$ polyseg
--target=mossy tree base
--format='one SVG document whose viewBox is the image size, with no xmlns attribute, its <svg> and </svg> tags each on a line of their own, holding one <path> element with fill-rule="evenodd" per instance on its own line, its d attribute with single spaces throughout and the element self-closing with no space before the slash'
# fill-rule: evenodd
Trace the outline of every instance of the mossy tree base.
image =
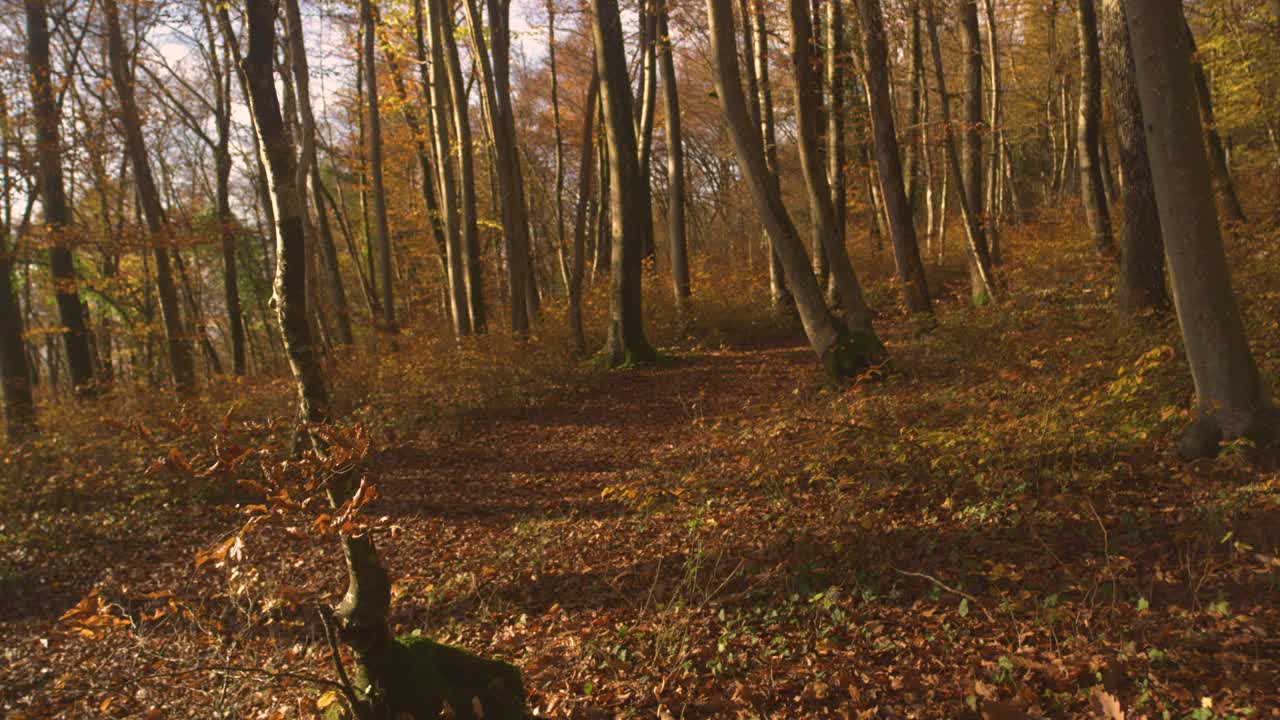
<svg viewBox="0 0 1280 720">
<path fill-rule="evenodd" d="M 1269 446 L 1280 440 L 1280 412 L 1269 406 L 1265 406 L 1245 416 L 1228 417 L 1200 412 L 1183 433 L 1177 445 L 1177 454 L 1186 459 L 1216 458 L 1222 448 L 1222 443 L 1244 439 L 1259 447 Z"/>
<path fill-rule="evenodd" d="M 872 329 L 857 329 L 855 330 L 841 330 L 835 342 L 825 352 L 822 359 L 824 368 L 829 376 L 834 379 L 842 379 L 855 377 L 873 368 L 886 365 L 888 358 L 888 353 L 883 343 Z"/>
<path fill-rule="evenodd" d="M 483 658 L 456 647 L 442 644 L 421 636 L 405 636 L 393 642 L 390 659 L 373 678 L 369 669 L 358 667 L 352 681 L 362 702 L 366 704 L 366 716 L 382 720 L 383 716 L 396 719 L 431 720 L 441 717 L 446 705 L 456 720 L 526 720 L 531 717 L 526 709 L 524 688 L 519 671 L 507 663 Z M 333 703 L 326 708 L 325 720 L 353 720 L 342 703 Z"/>
<path fill-rule="evenodd" d="M 627 349 L 621 348 L 606 348 L 598 357 L 599 365 L 605 369 L 627 369 L 656 364 L 659 359 L 659 354 L 654 348 L 646 343 L 640 347 Z"/>
</svg>

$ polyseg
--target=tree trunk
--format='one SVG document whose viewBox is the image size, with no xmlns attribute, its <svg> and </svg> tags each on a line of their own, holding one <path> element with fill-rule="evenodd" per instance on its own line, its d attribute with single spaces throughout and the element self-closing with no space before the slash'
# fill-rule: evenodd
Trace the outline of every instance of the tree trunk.
<svg viewBox="0 0 1280 720">
<path fill-rule="evenodd" d="M 616 0 L 592 0 L 594 15 L 592 25 L 609 152 L 610 202 L 612 225 L 610 319 L 607 344 L 605 349 L 606 361 L 614 367 L 655 361 L 657 355 L 646 339 L 643 324 L 641 291 L 643 242 L 646 235 L 643 226 L 652 224 L 652 218 L 642 197 L 645 193 L 639 186 L 645 181 L 640 170 L 621 21 Z"/>
<path fill-rule="evenodd" d="M 585 242 L 589 220 L 587 210 L 592 190 L 592 176 L 594 167 L 593 148 L 593 129 L 600 82 L 598 73 L 593 72 L 583 107 L 583 120 L 578 177 L 578 195 L 575 211 L 572 258 L 568 288 L 569 320 L 576 355 L 581 355 L 586 353 L 585 336 L 582 323 L 581 298 L 585 267 Z M 591 66 L 595 67 L 595 57 Z"/>
<path fill-rule="evenodd" d="M 1059 148 L 1058 125 L 1056 121 L 1056 105 L 1059 65 L 1057 57 L 1057 28 L 1058 0 L 1053 0 L 1046 9 L 1047 56 L 1045 62 L 1050 71 L 1046 73 L 1044 116 L 1045 135 L 1049 154 L 1045 198 L 1046 202 L 1058 196 L 1062 188 L 1062 178 L 1059 173 Z"/>
<path fill-rule="evenodd" d="M 358 134 L 358 174 L 359 202 L 361 217 L 361 233 L 365 243 L 363 263 L 370 290 L 370 308 L 373 325 L 377 328 L 382 322 L 378 286 L 378 270 L 376 266 L 373 232 L 370 225 L 370 218 L 368 156 L 364 150 L 367 146 L 367 114 L 365 110 L 364 54 L 359 50 L 355 55 L 355 76 L 356 103 L 354 109 L 357 116 Z M 357 24 L 357 45 L 363 46 L 364 24 Z M 337 188 L 341 198 L 343 184 L 339 182 Z"/>
<path fill-rule="evenodd" d="M 386 206 L 383 166 L 383 147 L 376 64 L 377 28 L 372 0 L 359 0 L 360 22 L 364 30 L 362 48 L 365 93 L 367 118 L 367 135 L 374 238 L 378 255 L 378 274 L 381 281 L 382 330 L 393 334 L 398 331 L 393 286 L 392 267 L 393 263 Z"/>
<path fill-rule="evenodd" d="M 546 7 L 548 22 L 548 60 L 550 73 L 554 159 L 553 213 L 556 230 L 555 247 L 566 292 L 570 283 L 568 262 L 565 245 L 564 192 L 564 159 L 563 136 L 559 97 L 559 77 L 556 53 L 555 0 L 547 0 Z"/>
<path fill-rule="evenodd" d="M 642 59 L 641 78 L 641 93 L 637 132 L 639 170 L 642 184 L 636 189 L 649 197 L 647 203 L 652 213 L 651 180 L 653 127 L 656 107 L 657 69 L 656 51 L 657 47 L 657 20 L 660 9 L 656 6 L 662 0 L 639 0 L 640 39 Z M 644 261 L 651 261 L 655 256 L 656 250 L 652 222 L 641 224 L 646 230 L 642 243 Z"/>
<path fill-rule="evenodd" d="M 1217 453 L 1221 442 L 1273 433 L 1275 419 L 1270 397 L 1255 365 L 1233 289 L 1217 217 L 1203 131 L 1200 122 L 1190 40 L 1180 8 L 1171 0 L 1124 0 L 1153 179 L 1178 317 L 1197 396 L 1197 416 L 1178 447 L 1185 456 L 1209 456 Z"/>
<path fill-rule="evenodd" d="M 17 297 L 12 286 L 13 261 L 6 237 L 0 237 L 0 297 L 0 389 L 4 412 L 6 433 L 9 440 L 15 442 L 35 432 L 36 428 L 36 415 L 32 392 L 32 382 L 26 356 L 27 349 L 23 334 L 23 323 Z"/>
<path fill-rule="evenodd" d="M 507 262 L 513 331 L 526 333 L 537 312 L 528 302 L 530 277 L 528 213 L 515 129 L 510 89 L 509 54 L 510 37 L 509 20 L 509 6 L 505 0 L 487 0 L 491 32 L 485 33 L 476 0 L 464 0 L 474 58 L 478 60 L 483 99 L 487 110 L 495 154 L 507 255 Z M 485 37 L 492 37 L 492 57 Z"/>
<path fill-rule="evenodd" d="M 1095 247 L 1101 252 L 1108 255 L 1114 254 L 1115 248 L 1103 182 L 1100 154 L 1101 88 L 1101 69 L 1095 0 L 1077 0 L 1076 15 L 1079 38 L 1080 92 L 1077 127 L 1077 150 L 1082 198 L 1090 233 Z"/>
<path fill-rule="evenodd" d="M 466 283 L 466 272 L 461 235 L 458 185 L 453 166 L 450 138 L 452 91 L 445 59 L 445 34 L 453 34 L 453 25 L 441 11 L 442 4 L 434 0 L 427 0 L 425 21 L 430 33 L 430 83 L 423 85 L 429 96 L 432 116 L 431 130 L 434 134 L 436 172 L 444 231 L 447 278 L 448 305 L 455 335 L 460 338 L 471 333 L 471 321 Z M 424 19 L 422 9 L 423 0 L 415 0 L 415 10 L 420 22 Z M 425 73 L 428 66 L 424 64 L 419 67 Z"/>
<path fill-rule="evenodd" d="M 214 98 L 216 136 L 214 149 L 216 182 L 215 200 L 218 219 L 223 265 L 223 291 L 232 350 L 232 369 L 235 376 L 243 376 L 246 372 L 246 336 L 239 287 L 234 214 L 230 204 L 230 181 L 233 167 L 230 151 L 232 109 L 230 51 L 223 42 L 222 59 L 219 59 L 219 45 L 216 39 L 217 31 L 207 3 L 202 0 L 200 10 L 205 29 L 211 77 L 217 88 Z"/>
<path fill-rule="evenodd" d="M 322 196 L 322 181 L 316 153 L 316 120 L 312 109 L 309 85 L 310 75 L 304 37 L 304 32 L 298 0 L 286 0 L 284 5 L 289 55 L 301 123 L 301 155 L 299 159 L 297 187 L 304 214 L 307 206 L 306 186 L 309 179 L 312 188 L 318 225 L 316 239 L 324 269 L 329 298 L 336 316 L 335 340 L 338 345 L 352 345 L 353 336 L 349 310 L 337 259 L 337 253 Z"/>
<path fill-rule="evenodd" d="M 867 366 L 883 362 L 885 358 L 884 348 L 872 330 L 850 331 L 837 322 L 827 307 L 804 248 L 766 163 L 767 155 L 759 130 L 751 124 L 742 90 L 733 31 L 732 0 L 706 0 L 715 75 L 715 87 L 744 180 L 748 185 L 794 296 L 801 321 L 812 348 L 833 377 L 848 377 L 863 372 Z"/>
<path fill-rule="evenodd" d="M 1222 208 L 1228 222 L 1241 223 L 1247 221 L 1234 186 L 1223 145 L 1217 126 L 1211 88 L 1202 64 L 1197 54 L 1197 46 L 1189 24 L 1184 29 L 1191 56 L 1191 65 L 1198 103 L 1199 115 L 1203 123 L 1213 184 L 1221 200 Z"/>
<path fill-rule="evenodd" d="M 989 248 L 993 265 L 999 265 L 1002 261 L 1000 249 L 999 207 L 1001 200 L 1002 176 L 1002 111 L 1003 93 L 996 15 L 996 0 L 985 0 L 984 16 L 987 30 L 987 62 L 991 83 L 988 122 L 991 136 L 989 145 L 985 210 Z"/>
<path fill-rule="evenodd" d="M 175 387 L 180 394 L 187 394 L 195 389 L 194 362 L 191 341 L 183 327 L 177 289 L 170 263 L 169 248 L 171 238 L 147 154 L 140 116 L 136 103 L 125 43 L 120 25 L 117 0 L 102 0 L 107 29 L 108 53 L 112 79 L 120 104 L 120 118 L 132 166 L 139 204 L 146 223 L 153 248 L 157 291 L 166 338 L 170 370 Z"/>
<path fill-rule="evenodd" d="M 0 223 L 0 400 L 3 404 L 6 436 L 12 442 L 16 442 L 36 432 L 36 417 L 21 309 L 13 285 L 14 248 L 10 246 L 9 235 L 12 224 L 9 110 L 4 88 L 0 86 L 0 163 L 3 173 L 2 197 L 3 213 Z"/>
<path fill-rule="evenodd" d="M 908 200 L 912 205 L 914 215 L 920 164 L 919 159 L 923 148 L 921 144 L 922 131 L 925 120 L 922 113 L 922 105 L 924 90 L 924 62 L 920 4 L 920 0 L 910 0 L 910 60 L 908 77 L 910 84 L 907 109 L 908 137 L 903 162 L 904 181 Z"/>
<path fill-rule="evenodd" d="M 974 173 L 966 174 L 962 168 L 962 161 L 955 141 L 945 75 L 938 32 L 934 0 L 926 0 L 926 20 L 934 66 L 940 110 L 944 131 L 944 146 L 951 177 L 956 180 L 956 193 L 960 206 L 968 243 L 972 285 L 974 300 L 980 303 L 995 298 L 997 290 L 984 230 L 977 212 L 979 197 L 970 195 L 967 181 L 973 182 Z M 945 232 L 946 174 L 944 173 L 942 198 L 943 208 L 940 229 L 940 257 L 942 250 L 942 237 Z M 980 186 L 981 172 L 978 166 L 977 179 Z M 973 109 L 970 97 L 968 109 L 971 113 Z M 980 122 L 981 102 L 978 108 Z M 967 169 L 974 170 L 972 165 Z"/>
<path fill-rule="evenodd" d="M 826 77 L 828 105 L 826 114 L 826 168 L 833 210 L 833 225 L 830 241 L 847 248 L 847 209 L 845 165 L 846 156 L 844 114 L 847 52 L 845 45 L 845 25 L 841 0 L 827 0 L 826 45 L 825 49 L 826 57 L 823 67 Z M 829 266 L 826 260 L 826 248 L 815 248 L 814 255 L 817 261 L 815 268 L 820 284 L 825 287 L 829 282 Z"/>
<path fill-rule="evenodd" d="M 609 176 L 608 145 L 603 117 L 603 109 L 601 106 L 598 113 L 597 144 L 598 183 L 597 202 L 597 234 L 592 270 L 592 279 L 606 274 L 609 268 L 612 245 L 609 194 L 610 180 Z"/>
<path fill-rule="evenodd" d="M 71 385 L 77 395 L 92 394 L 94 379 L 88 332 L 78 290 L 78 284 L 70 243 L 74 230 L 63 177 L 59 111 L 50 62 L 50 37 L 47 14 L 47 3 L 42 0 L 26 0 L 27 48 L 33 116 L 36 134 L 36 155 L 38 162 L 38 191 L 50 240 L 49 261 Z"/>
<path fill-rule="evenodd" d="M 1112 164 L 1108 139 L 1105 130 L 1099 130 L 1099 164 L 1105 200 L 1108 207 L 1116 201 L 1116 191 L 1112 168 Z"/>
<path fill-rule="evenodd" d="M 1120 268 L 1117 297 L 1120 310 L 1132 316 L 1148 311 L 1165 311 L 1170 305 L 1166 289 L 1164 245 L 1160 227 L 1160 218 L 1153 186 L 1144 130 L 1142 110 L 1134 75 L 1134 59 L 1130 45 L 1123 0 L 1103 0 L 1101 9 L 1112 109 L 1116 130 L 1123 187 L 1122 217 L 1120 231 Z"/>
<path fill-rule="evenodd" d="M 431 68 L 428 58 L 426 39 L 426 18 L 421 0 L 413 2 L 415 59 L 422 96 L 427 104 L 425 117 L 420 121 L 402 77 L 393 53 L 387 53 L 388 68 L 398 95 L 403 119 L 413 137 L 422 182 L 420 186 L 431 234 L 435 245 L 443 283 L 446 287 L 442 292 L 447 307 L 449 267 L 444 225 L 444 217 L 438 197 L 440 179 L 438 175 L 439 155 L 434 133 L 435 125 L 432 106 L 432 82 L 430 78 Z M 446 306 L 444 312 L 451 312 Z"/>
<path fill-rule="evenodd" d="M 907 310 L 912 313 L 931 312 L 932 308 L 923 265 L 920 257 L 910 201 L 907 195 L 900 158 L 890 92 L 890 82 L 883 16 L 879 0 L 860 0 L 858 4 L 860 24 L 866 62 L 866 79 L 869 92 L 869 104 L 877 155 L 881 192 L 885 203 L 898 273 Z"/>
<path fill-rule="evenodd" d="M 686 237 L 684 174 L 684 152 L 676 74 L 669 28 L 669 7 L 660 0 L 656 0 L 656 10 L 659 14 L 658 27 L 659 48 L 658 59 L 662 80 L 668 163 L 667 171 L 668 185 L 668 234 L 671 247 L 671 261 L 674 296 L 678 308 L 682 310 L 691 294 L 688 249 Z"/>
<path fill-rule="evenodd" d="M 441 28 L 445 66 L 448 72 L 448 80 L 457 146 L 462 255 L 466 272 L 466 285 L 472 332 L 483 333 L 487 331 L 487 312 L 484 296 L 483 267 L 479 236 L 476 184 L 474 166 L 474 147 L 470 116 L 469 93 L 463 79 L 453 20 L 452 3 L 448 0 L 436 0 L 439 16 L 444 23 Z"/>
<path fill-rule="evenodd" d="M 820 160 L 818 113 L 820 83 L 814 71 L 815 55 L 809 8 L 806 0 L 788 0 L 791 35 L 791 48 L 799 154 L 811 211 L 815 245 L 826 249 L 833 280 L 845 315 L 845 322 L 851 330 L 865 330 L 871 333 L 871 315 L 844 245 L 835 243 L 832 236 L 835 220 L 825 169 Z"/>
<path fill-rule="evenodd" d="M 989 258 L 989 243 L 986 231 L 987 218 L 983 217 L 983 170 L 982 135 L 984 123 L 983 102 L 983 61 L 977 0 L 960 0 L 959 7 L 965 67 L 963 134 L 961 166 L 957 188 L 962 190 L 970 211 L 981 231 L 977 234 L 971 233 L 970 243 L 979 248 L 979 253 L 970 255 L 971 294 L 975 304 L 985 303 L 989 298 L 989 283 L 983 276 L 983 270 L 976 261 L 979 254 Z"/>
<path fill-rule="evenodd" d="M 743 8 L 745 12 L 748 2 L 753 2 L 751 18 L 743 17 L 744 35 L 748 26 L 753 27 L 755 53 L 751 61 L 758 84 L 759 131 L 763 139 L 767 179 L 777 193 L 778 174 L 776 127 L 773 108 L 772 88 L 769 77 L 769 37 L 763 0 L 744 0 Z M 769 235 L 769 259 L 771 298 L 775 308 L 790 307 L 794 302 L 778 252 Z M 829 270 L 825 249 L 821 252 L 822 260 L 817 264 L 819 276 L 824 282 L 828 280 Z"/>
</svg>

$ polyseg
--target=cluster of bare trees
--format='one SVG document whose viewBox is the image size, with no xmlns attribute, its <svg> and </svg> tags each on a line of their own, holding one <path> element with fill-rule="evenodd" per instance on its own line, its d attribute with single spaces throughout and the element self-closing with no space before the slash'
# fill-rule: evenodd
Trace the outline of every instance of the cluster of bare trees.
<svg viewBox="0 0 1280 720">
<path fill-rule="evenodd" d="M 691 295 L 687 213 L 724 200 L 688 187 L 687 151 L 705 184 L 729 183 L 745 189 L 760 218 L 774 303 L 795 309 L 819 357 L 836 374 L 856 372 L 885 358 L 849 247 L 850 208 L 866 205 L 865 231 L 889 239 L 904 309 L 925 315 L 935 308 L 925 260 L 944 250 L 949 198 L 958 209 L 975 304 L 1002 296 L 1000 224 L 1077 192 L 1098 251 L 1118 257 L 1119 305 L 1129 313 L 1160 312 L 1179 297 L 1166 286 L 1158 187 L 1131 26 L 1142 21 L 1126 0 L 1051 0 L 1034 26 L 996 0 L 867 0 L 708 2 L 706 40 L 691 10 L 659 0 L 641 1 L 631 29 L 617 0 L 600 0 L 584 7 L 545 2 L 546 47 L 536 72 L 513 47 L 512 8 L 505 0 L 416 0 L 404 9 L 366 0 L 314 17 L 348 32 L 351 96 L 316 89 L 316 32 L 297 0 L 244 7 L 189 0 L 166 11 L 116 0 L 82 4 L 24 0 L 21 25 L 7 39 L 26 56 L 25 72 L 0 83 L 4 120 L 3 372 L 8 424 L 15 436 L 33 429 L 38 371 L 83 395 L 128 368 L 154 379 L 163 370 L 180 393 L 194 391 L 202 364 L 209 373 L 273 371 L 272 357 L 285 358 L 304 386 L 321 382 L 324 353 L 356 342 L 348 279 L 364 300 L 371 327 L 390 337 L 438 301 L 459 337 L 488 330 L 494 310 L 506 311 L 512 332 L 528 332 L 547 292 L 564 294 L 576 350 L 586 351 L 581 301 L 587 279 L 608 274 L 610 305 L 605 357 L 614 366 L 652 360 L 641 299 L 646 266 L 658 253 L 655 207 L 666 206 L 665 247 L 676 305 L 686 309 Z M 1181 34 L 1175 51 L 1185 54 L 1212 185 L 1227 221 L 1244 220 L 1208 77 L 1185 16 L 1173 2 L 1161 17 Z M 1029 132 L 1012 130 L 1004 85 L 1017 44 L 1030 53 L 1034 29 L 1048 53 L 1038 99 L 1045 111 Z M 685 130 L 679 88 L 712 81 L 725 126 Z M 52 307 L 42 348 L 33 341 L 32 247 L 47 264 Z M 281 31 L 258 58 L 250 54 L 253 10 Z M 422 251 L 438 259 L 438 299 L 422 299 Z M 808 203 L 795 217 L 785 197 L 792 177 Z M 704 46 L 712 73 L 700 76 L 687 62 Z M 782 133 L 795 138 L 795 167 L 784 167 Z M 167 141 L 180 132 L 192 143 L 180 159 Z M 99 260 L 95 281 L 86 286 L 87 253 Z M 733 147 L 732 159 L 712 160 L 717 142 Z M 332 119 L 329 104 L 341 106 L 347 126 Z M 1117 238 L 1111 226 L 1112 205 L 1121 207 Z M 407 150 L 416 164 L 387 163 Z M 663 156 L 667 172 L 656 178 L 654 158 Z M 162 43 L 186 48 L 182 63 Z M 544 102 L 549 122 L 530 113 Z M 693 53 L 677 63 L 681 42 Z M 206 257 L 192 243 L 219 250 Z"/>
</svg>

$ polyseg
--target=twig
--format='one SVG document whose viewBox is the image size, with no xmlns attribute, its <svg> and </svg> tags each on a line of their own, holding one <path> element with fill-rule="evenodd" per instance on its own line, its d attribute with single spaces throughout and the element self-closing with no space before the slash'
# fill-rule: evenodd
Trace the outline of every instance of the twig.
<svg viewBox="0 0 1280 720">
<path fill-rule="evenodd" d="M 338 684 L 353 716 L 361 717 L 361 703 L 347 674 L 341 659 L 336 633 L 331 621 L 331 611 L 321 603 L 317 602 L 317 611 L 320 617 L 326 640 L 329 647 L 336 674 L 339 680 Z"/>
<path fill-rule="evenodd" d="M 297 673 L 285 671 L 273 671 L 258 667 L 227 665 L 201 665 L 192 668 L 149 674 L 123 680 L 117 685 L 124 686 L 136 684 L 146 680 L 170 677 L 176 677 L 204 672 L 232 672 L 265 676 L 274 680 L 289 679 L 310 683 L 321 686 L 342 689 L 340 683 L 323 678 L 302 673 Z"/>
<path fill-rule="evenodd" d="M 895 572 L 905 576 L 914 577 L 927 580 L 944 590 L 978 604 L 979 599 L 972 595 L 952 587 L 932 576 L 924 573 L 904 571 L 893 567 Z"/>
</svg>

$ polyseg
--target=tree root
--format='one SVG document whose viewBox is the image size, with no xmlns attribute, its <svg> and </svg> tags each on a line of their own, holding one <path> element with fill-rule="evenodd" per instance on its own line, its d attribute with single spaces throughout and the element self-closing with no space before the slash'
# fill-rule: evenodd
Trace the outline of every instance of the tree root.
<svg viewBox="0 0 1280 720">
<path fill-rule="evenodd" d="M 411 635 L 396 639 L 390 646 L 387 657 L 377 664 L 377 668 L 357 667 L 352 680 L 364 708 L 370 709 L 369 717 L 408 718 L 415 720 L 433 720 L 440 717 L 447 705 L 456 720 L 526 720 L 531 717 L 526 709 L 524 687 L 519 671 L 510 664 L 477 656 L 459 648 L 439 643 L 424 637 Z M 341 703 L 335 703 L 326 708 L 325 720 L 351 720 Z"/>
</svg>

